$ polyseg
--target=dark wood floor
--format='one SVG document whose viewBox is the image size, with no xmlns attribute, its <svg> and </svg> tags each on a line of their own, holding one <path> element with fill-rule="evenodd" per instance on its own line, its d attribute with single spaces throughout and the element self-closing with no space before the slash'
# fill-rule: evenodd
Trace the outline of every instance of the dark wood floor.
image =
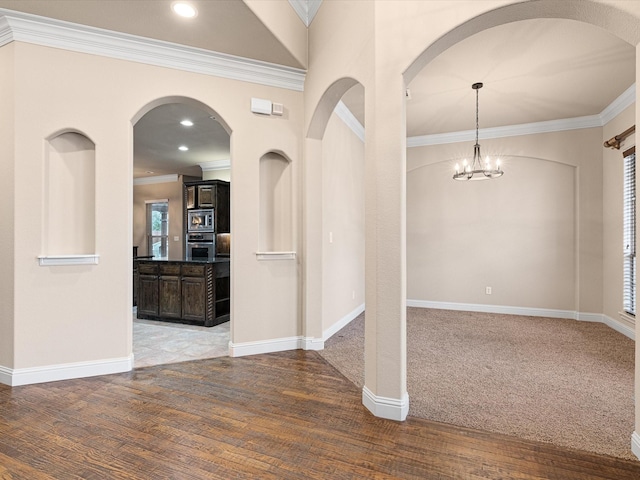
<svg viewBox="0 0 640 480">
<path fill-rule="evenodd" d="M 615 459 L 409 417 L 405 423 L 374 418 L 361 404 L 361 392 L 314 352 L 295 351 L 238 358 L 221 358 L 139 369 L 131 373 L 11 388 L 0 385 L 0 479 L 368 479 L 640 479 L 640 463 Z"/>
</svg>

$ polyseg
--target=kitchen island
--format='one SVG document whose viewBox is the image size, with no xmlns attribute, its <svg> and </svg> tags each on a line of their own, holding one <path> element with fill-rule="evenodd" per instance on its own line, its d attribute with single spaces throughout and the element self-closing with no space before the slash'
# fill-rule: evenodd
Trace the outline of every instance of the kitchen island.
<svg viewBox="0 0 640 480">
<path fill-rule="evenodd" d="M 137 304 L 137 318 L 148 319 L 201 325 L 209 327 L 226 322 L 230 317 L 230 262 L 228 257 L 217 257 L 212 260 L 193 260 L 183 261 L 146 259 L 136 260 Z"/>
</svg>

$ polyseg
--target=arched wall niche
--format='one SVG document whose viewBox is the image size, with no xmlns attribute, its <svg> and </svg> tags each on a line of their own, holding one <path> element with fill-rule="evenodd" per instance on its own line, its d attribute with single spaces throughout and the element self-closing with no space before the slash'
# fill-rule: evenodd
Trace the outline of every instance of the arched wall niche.
<svg viewBox="0 0 640 480">
<path fill-rule="evenodd" d="M 67 128 L 59 131 L 47 137 L 44 174 L 44 224 L 43 245 L 44 255 L 49 257 L 70 256 L 85 256 L 95 254 L 96 222 L 96 182 L 95 178 L 96 166 L 96 145 L 85 133 L 75 129 Z"/>
<path fill-rule="evenodd" d="M 259 196 L 259 240 L 258 251 L 263 252 L 289 252 L 293 251 L 294 234 L 293 229 L 293 205 L 292 198 L 293 190 L 291 160 L 285 153 L 279 150 L 271 150 L 260 157 L 259 164 L 260 189 Z"/>
</svg>

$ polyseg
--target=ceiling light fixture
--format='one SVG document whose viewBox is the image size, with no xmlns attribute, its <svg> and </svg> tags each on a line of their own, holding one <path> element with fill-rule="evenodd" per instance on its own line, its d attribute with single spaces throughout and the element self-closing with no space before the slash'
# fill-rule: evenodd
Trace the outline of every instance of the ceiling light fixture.
<svg viewBox="0 0 640 480">
<path fill-rule="evenodd" d="M 197 16 L 197 11 L 195 7 L 188 3 L 184 2 L 174 2 L 172 5 L 172 10 L 178 15 L 187 18 L 193 18 Z"/>
<path fill-rule="evenodd" d="M 479 122 L 478 93 L 479 89 L 483 87 L 483 83 L 474 83 L 472 87 L 476 92 L 476 141 L 474 147 L 473 160 L 469 164 L 465 158 L 461 171 L 459 164 L 456 164 L 453 179 L 466 181 L 469 180 L 477 180 L 498 178 L 504 173 L 501 169 L 499 158 L 496 160 L 495 167 L 492 167 L 489 157 L 486 157 L 483 164 L 478 140 L 479 126 Z"/>
<path fill-rule="evenodd" d="M 194 125 L 192 121 L 187 119 L 180 121 L 181 126 L 182 125 L 188 127 L 190 127 Z"/>
<path fill-rule="evenodd" d="M 177 148 L 181 151 L 187 151 L 190 149 L 187 146 L 183 145 L 182 145 Z"/>
</svg>

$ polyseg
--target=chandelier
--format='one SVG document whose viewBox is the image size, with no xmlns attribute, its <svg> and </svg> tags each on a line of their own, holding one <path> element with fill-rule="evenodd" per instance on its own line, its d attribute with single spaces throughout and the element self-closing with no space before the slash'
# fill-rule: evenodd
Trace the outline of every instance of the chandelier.
<svg viewBox="0 0 640 480">
<path fill-rule="evenodd" d="M 503 175 L 500 164 L 500 160 L 498 158 L 493 167 L 488 156 L 485 158 L 483 163 L 480 151 L 480 145 L 478 141 L 479 124 L 478 107 L 478 90 L 483 87 L 483 83 L 474 83 L 472 87 L 476 92 L 476 141 L 474 147 L 473 160 L 469 164 L 466 159 L 463 162 L 461 171 L 459 164 L 456 164 L 453 179 L 462 181 L 490 179 L 497 178 Z"/>
</svg>

